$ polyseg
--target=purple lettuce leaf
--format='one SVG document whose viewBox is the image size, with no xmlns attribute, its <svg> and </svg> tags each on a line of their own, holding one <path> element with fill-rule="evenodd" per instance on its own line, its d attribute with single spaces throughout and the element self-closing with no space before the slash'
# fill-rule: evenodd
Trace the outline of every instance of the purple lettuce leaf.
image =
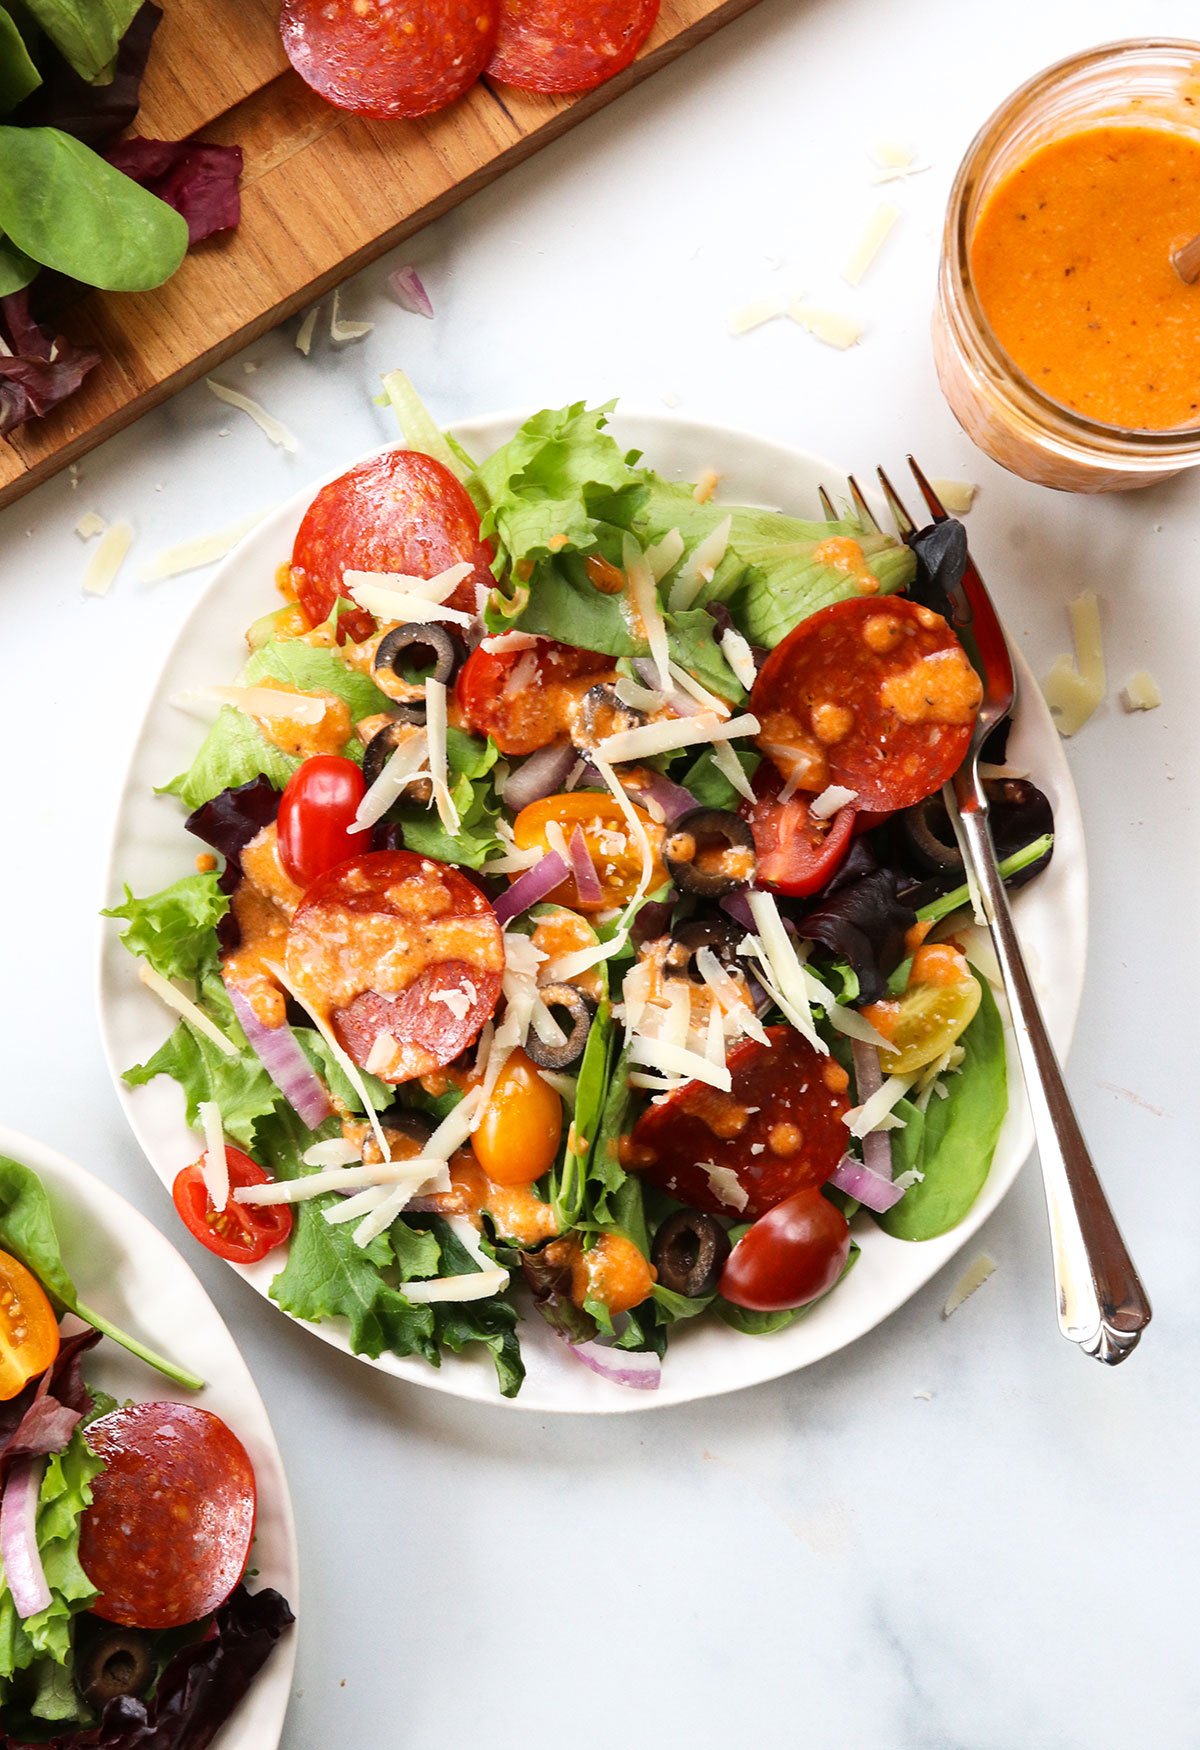
<svg viewBox="0 0 1200 1750">
<path fill-rule="evenodd" d="M 217 883 L 221 892 L 231 896 L 242 878 L 241 854 L 249 843 L 276 818 L 281 796 L 265 775 L 260 775 L 244 784 L 225 789 L 195 810 L 185 821 L 185 828 L 225 858 L 225 866 Z M 218 943 L 223 951 L 232 953 L 240 944 L 240 930 L 232 908 L 217 925 Z"/>
<path fill-rule="evenodd" d="M 101 362 L 101 354 L 93 348 L 81 346 L 37 323 L 30 314 L 28 287 L 0 300 L 0 340 L 5 348 L 0 354 L 0 435 L 4 435 L 31 418 L 49 411 L 74 393 L 87 374 Z"/>
<path fill-rule="evenodd" d="M 240 217 L 239 180 L 245 158 L 240 146 L 227 146 L 188 139 L 175 142 L 133 137 L 115 144 L 107 154 L 108 162 L 179 212 L 187 222 L 190 247 L 219 232 L 237 227 Z"/>
<path fill-rule="evenodd" d="M 9 124 L 19 126 L 51 126 L 67 132 L 101 152 L 134 122 L 138 109 L 140 89 L 154 34 L 163 14 L 158 6 L 146 0 L 122 38 L 117 54 L 113 79 L 109 83 L 92 85 L 80 76 L 47 38 L 38 47 L 38 62 L 43 84 L 5 119 Z"/>
<path fill-rule="evenodd" d="M 11 1461 L 19 1457 L 59 1452 L 67 1445 L 80 1418 L 91 1410 L 92 1400 L 81 1373 L 81 1357 L 100 1340 L 100 1332 L 89 1328 L 63 1341 L 53 1365 L 13 1399 L 0 1404 L 0 1480 Z"/>
</svg>

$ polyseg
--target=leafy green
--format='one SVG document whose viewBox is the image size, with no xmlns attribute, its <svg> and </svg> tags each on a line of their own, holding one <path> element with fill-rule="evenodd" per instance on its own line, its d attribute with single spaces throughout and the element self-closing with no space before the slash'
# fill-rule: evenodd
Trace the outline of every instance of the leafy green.
<svg viewBox="0 0 1200 1750">
<path fill-rule="evenodd" d="M 516 1331 L 517 1309 L 497 1295 L 481 1300 L 437 1303 L 434 1308 L 436 1339 L 439 1344 L 459 1353 L 468 1343 L 481 1342 L 491 1351 L 502 1396 L 513 1397 L 519 1390 L 525 1372 Z M 440 1252 L 437 1274 L 450 1276 L 476 1273 L 481 1266 L 466 1250 L 446 1222 L 435 1218 L 432 1224 Z"/>
<path fill-rule="evenodd" d="M 905 1128 L 892 1133 L 894 1169 L 897 1175 L 914 1168 L 924 1175 L 891 1210 L 875 1219 L 894 1237 L 914 1241 L 932 1238 L 955 1227 L 972 1207 L 986 1179 L 1007 1108 L 1007 1071 L 1002 1021 L 987 982 L 981 979 L 981 1006 L 959 1041 L 966 1054 L 959 1070 L 946 1078 L 946 1098 L 931 1098 L 923 1116 L 907 1101 L 896 1109 L 908 1121 Z"/>
<path fill-rule="evenodd" d="M 564 1231 L 577 1223 L 585 1208 L 589 1165 L 601 1123 L 616 1050 L 616 1041 L 609 1001 L 605 998 L 600 1003 L 590 1029 L 578 1072 L 574 1115 L 552 1197 L 559 1228 Z"/>
<path fill-rule="evenodd" d="M 732 670 L 718 642 L 719 631 L 716 621 L 703 608 L 678 611 L 666 615 L 671 658 L 708 689 L 732 704 L 738 704 L 746 698 L 745 689 Z"/>
<path fill-rule="evenodd" d="M 299 690 L 332 694 L 346 701 L 354 721 L 392 709 L 392 702 L 367 675 L 349 665 L 329 649 L 313 646 L 294 640 L 271 639 L 251 655 L 242 672 L 243 683 L 252 685 L 267 679 L 274 679 Z"/>
<path fill-rule="evenodd" d="M 714 762 L 712 748 L 706 748 L 687 770 L 680 781 L 702 806 L 736 811 L 744 800 Z M 747 776 L 752 777 L 762 758 L 754 749 L 735 749 L 735 755 Z"/>
<path fill-rule="evenodd" d="M 1046 834 L 998 862 L 1000 877 L 1006 881 L 1045 855 L 1053 846 L 1053 834 Z M 921 907 L 916 914 L 920 920 L 936 923 L 969 903 L 970 893 L 967 885 L 963 884 Z"/>
<path fill-rule="evenodd" d="M 311 1028 L 295 1027 L 293 1032 L 313 1067 L 324 1082 L 333 1098 L 352 1112 L 363 1113 L 363 1107 L 359 1093 L 352 1085 L 323 1035 Z M 365 1070 L 360 1068 L 359 1074 L 375 1111 L 382 1111 L 389 1105 L 396 1091 Z"/>
<path fill-rule="evenodd" d="M 435 809 L 412 805 L 400 805 L 388 817 L 400 824 L 406 848 L 414 853 L 476 869 L 491 857 L 505 849 L 495 830 L 500 810 L 487 799 L 486 792 L 463 777 L 451 787 L 451 796 L 459 813 L 460 826 L 457 834 L 448 833 Z"/>
<path fill-rule="evenodd" d="M 24 7 L 82 79 L 92 84 L 108 84 L 113 76 L 113 63 L 121 41 L 140 8 L 141 0 L 23 0 Z"/>
<path fill-rule="evenodd" d="M 52 1600 L 46 1609 L 23 1621 L 18 1616 L 0 1564 L 0 1708 L 5 1703 L 13 1676 L 44 1659 L 65 1666 L 71 1655 L 71 1619 L 94 1599 L 97 1593 L 80 1564 L 78 1551 L 80 1520 L 92 1497 L 91 1482 L 104 1465 L 88 1448 L 83 1427 L 78 1425 L 66 1448 L 48 1459 L 39 1495 L 36 1523 L 37 1543 Z M 44 1700 L 41 1718 L 63 1718 L 62 1693 L 47 1672 L 39 1670 L 38 1693 Z"/>
<path fill-rule="evenodd" d="M 155 894 L 139 899 L 126 886 L 124 903 L 103 912 L 102 916 L 125 920 L 129 927 L 121 933 L 121 941 L 131 953 L 146 958 L 156 971 L 168 979 L 187 977 L 197 981 L 217 963 L 216 926 L 229 910 L 229 898 L 220 892 L 216 871 L 183 877 Z"/>
<path fill-rule="evenodd" d="M 566 551 L 551 558 L 537 561 L 527 603 L 513 621 L 497 610 L 490 608 L 487 617 L 490 630 L 500 631 L 515 623 L 525 631 L 619 658 L 644 654 L 649 646 L 633 637 L 619 596 L 609 595 L 596 588 L 587 574 L 585 560 L 578 552 Z M 612 563 L 620 563 L 620 530 L 597 529 L 600 547 Z"/>
<path fill-rule="evenodd" d="M 145 1063 L 133 1065 L 121 1077 L 129 1086 L 143 1086 L 164 1073 L 178 1083 L 185 1095 L 187 1124 L 195 1126 L 199 1123 L 199 1106 L 205 1100 L 217 1103 L 225 1132 L 246 1149 L 253 1149 L 258 1122 L 274 1112 L 281 1096 L 259 1061 L 247 1048 L 232 1058 L 181 1020 L 168 1038 Z"/>
<path fill-rule="evenodd" d="M 801 1306 L 772 1312 L 760 1312 L 734 1305 L 719 1295 L 715 1296 L 712 1303 L 713 1311 L 731 1328 L 748 1335 L 768 1335 L 785 1328 L 806 1315 L 836 1289 L 856 1263 L 862 1249 L 852 1239 L 846 1264 L 840 1276 L 826 1294 Z"/>
<path fill-rule="evenodd" d="M 614 502 L 621 493 L 640 492 L 640 472 L 633 471 L 631 460 L 604 428 L 614 403 L 590 410 L 581 402 L 560 410 L 544 410 L 529 420 L 479 468 L 477 477 L 490 505 L 482 525 L 485 535 L 496 533 L 514 564 L 548 557 L 553 552 L 589 553 L 597 548 L 597 521 L 614 520 Z"/>
<path fill-rule="evenodd" d="M 0 6 L 0 114 L 7 114 L 42 83 L 41 76 L 33 62 L 21 33 L 8 10 Z"/>
<path fill-rule="evenodd" d="M 112 166 L 81 141 L 54 128 L 20 128 L 0 126 L 0 229 L 32 259 L 87 284 L 110 290 L 138 291 L 153 288 L 171 276 L 181 263 L 189 241 L 186 220 L 170 206 Z"/>
<path fill-rule="evenodd" d="M 407 375 L 402 370 L 395 370 L 383 376 L 384 396 L 395 412 L 406 446 L 433 457 L 470 487 L 474 468 L 459 447 L 446 437 L 428 412 Z"/>
<path fill-rule="evenodd" d="M 300 762 L 298 758 L 286 754 L 267 739 L 252 719 L 230 706 L 223 706 L 208 731 L 189 769 L 162 787 L 162 793 L 175 794 L 189 810 L 194 810 L 227 788 L 239 786 L 262 774 L 281 792 Z"/>
<path fill-rule="evenodd" d="M 75 1286 L 64 1262 L 47 1194 L 35 1172 L 10 1157 L 0 1156 L 0 1249 L 19 1259 L 39 1280 L 48 1293 L 65 1308 L 174 1381 L 190 1390 L 202 1389 L 203 1380 L 163 1358 L 79 1301 Z"/>
<path fill-rule="evenodd" d="M 39 271 L 39 265 L 21 251 L 6 237 L 0 234 L 0 297 L 6 297 L 28 285 Z"/>
</svg>

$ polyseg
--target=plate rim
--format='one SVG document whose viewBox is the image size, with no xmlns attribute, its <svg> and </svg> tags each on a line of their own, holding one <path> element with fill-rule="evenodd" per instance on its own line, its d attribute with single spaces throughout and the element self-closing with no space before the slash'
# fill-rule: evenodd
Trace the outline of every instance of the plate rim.
<svg viewBox="0 0 1200 1750">
<path fill-rule="evenodd" d="M 966 1245 L 1008 1194 L 1034 1149 L 1030 1138 L 1002 1190 L 989 1201 L 986 1183 L 968 1215 L 950 1233 L 921 1244 L 945 1255 L 929 1254 L 929 1267 L 865 1325 L 797 1361 L 780 1352 L 777 1365 L 757 1368 L 750 1377 L 683 1392 L 631 1392 L 612 1385 L 601 1400 L 563 1404 L 522 1392 L 514 1399 L 501 1398 L 488 1372 L 487 1390 L 473 1389 L 471 1363 L 450 1355 L 444 1367 L 434 1368 L 415 1357 L 354 1355 L 338 1322 L 312 1324 L 285 1313 L 285 1317 L 352 1358 L 399 1380 L 469 1401 L 532 1414 L 608 1414 L 660 1410 L 753 1387 L 800 1371 L 855 1343 L 888 1320 Z M 151 734 L 165 668 L 169 667 L 228 575 L 236 571 L 248 544 L 272 530 L 298 523 L 314 494 L 346 471 L 403 443 L 399 436 L 369 448 L 312 478 L 279 504 L 220 561 L 182 621 L 161 664 L 131 745 L 104 865 L 104 904 L 123 888 L 116 866 L 125 811 L 142 786 L 133 782 L 139 754 Z M 1030 712 L 1055 735 L 1061 791 L 1057 824 L 1069 826 L 1077 848 L 1070 869 L 1078 900 L 1071 922 L 1074 939 L 1066 1020 L 1057 1028 L 1056 1046 L 1063 1061 L 1068 1055 L 1078 1019 L 1086 973 L 1089 931 L 1089 883 L 1086 845 L 1077 791 L 1041 691 L 1020 649 L 1012 645 L 1024 713 Z M 620 438 L 627 428 L 645 427 L 650 434 L 642 453 L 659 437 L 712 445 L 718 454 L 742 444 L 838 482 L 847 479 L 847 470 L 812 451 L 747 429 L 643 406 L 621 404 L 611 423 Z M 104 917 L 97 918 L 96 999 L 102 1047 L 119 1104 L 152 1173 L 169 1192 L 169 1182 L 155 1165 L 154 1153 L 136 1113 L 136 1091 L 122 1083 L 106 994 L 110 961 L 119 946 Z M 485 433 L 490 443 L 497 429 L 515 429 L 534 411 L 526 405 L 454 420 L 446 429 L 468 447 Z M 1008 1029 L 1009 1109 L 1025 1098 Z M 231 1265 L 280 1314 L 282 1310 L 269 1300 L 261 1272 Z M 607 1384 L 588 1376 L 594 1387 Z"/>
<path fill-rule="evenodd" d="M 261 1676 L 256 1676 L 248 1694 L 275 1693 L 277 1715 L 271 1747 L 261 1737 L 262 1721 L 254 1721 L 255 1742 L 252 1746 L 244 1731 L 236 1733 L 242 1702 L 226 1722 L 214 1742 L 214 1750 L 274 1750 L 281 1742 L 292 1693 L 298 1649 L 301 1581 L 295 1515 L 286 1468 L 270 1416 L 245 1356 L 217 1306 L 182 1254 L 142 1211 L 106 1181 L 51 1145 L 0 1121 L 0 1151 L 50 1181 L 46 1188 L 53 1204 L 56 1188 L 68 1195 L 79 1185 L 121 1219 L 108 1230 L 126 1251 L 133 1252 L 125 1237 L 131 1233 L 142 1245 L 159 1246 L 171 1255 L 174 1280 L 184 1280 L 206 1306 L 210 1319 L 235 1354 L 245 1376 L 241 1387 L 252 1399 L 261 1424 L 255 1431 L 256 1444 L 264 1445 L 280 1491 L 273 1507 L 280 1521 L 280 1548 L 274 1553 L 279 1567 L 285 1571 L 286 1597 L 297 1623 L 277 1644 Z M 207 1381 L 201 1391 L 173 1401 L 202 1402 L 211 1385 Z M 169 1392 L 185 1389 L 168 1382 Z M 139 1401 L 157 1401 L 148 1395 Z"/>
</svg>

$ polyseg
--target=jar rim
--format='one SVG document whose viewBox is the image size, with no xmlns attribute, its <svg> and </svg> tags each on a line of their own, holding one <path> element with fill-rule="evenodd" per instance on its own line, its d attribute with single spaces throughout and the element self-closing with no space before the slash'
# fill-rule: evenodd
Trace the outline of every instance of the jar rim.
<svg viewBox="0 0 1200 1750">
<path fill-rule="evenodd" d="M 1127 59 L 1179 54 L 1200 65 L 1200 42 L 1181 38 L 1157 37 L 1117 40 L 1069 55 L 1035 73 L 1001 102 L 974 136 L 956 172 L 948 203 L 944 248 L 957 293 L 970 316 L 974 339 L 997 383 L 1008 388 L 1012 400 L 1035 412 L 1039 422 L 1059 440 L 1078 444 L 1109 457 L 1118 453 L 1161 462 L 1164 458 L 1187 454 L 1200 446 L 1200 423 L 1163 430 L 1123 426 L 1091 418 L 1047 394 L 1022 369 L 1002 345 L 980 301 L 970 267 L 969 196 L 984 159 L 998 151 L 1014 117 L 1075 75 Z"/>
</svg>

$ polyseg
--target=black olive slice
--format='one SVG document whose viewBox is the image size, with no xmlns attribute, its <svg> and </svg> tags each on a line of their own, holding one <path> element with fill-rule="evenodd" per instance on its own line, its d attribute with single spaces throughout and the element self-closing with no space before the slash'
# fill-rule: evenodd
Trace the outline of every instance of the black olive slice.
<svg viewBox="0 0 1200 1750">
<path fill-rule="evenodd" d="M 460 646 L 448 628 L 436 622 L 413 622 L 396 627 L 383 638 L 376 650 L 374 665 L 376 669 L 390 669 L 400 680 L 410 680 L 414 676 L 405 674 L 403 659 L 410 650 L 414 658 L 407 665 L 414 673 L 428 666 L 429 674 L 420 674 L 419 679 L 431 678 L 444 684 L 449 684 L 460 657 Z"/>
<path fill-rule="evenodd" d="M 675 822 L 664 844 L 664 860 L 675 883 L 681 890 L 706 898 L 718 898 L 752 882 L 756 871 L 753 836 L 750 827 L 740 816 L 729 811 L 712 808 L 691 810 Z"/>
<path fill-rule="evenodd" d="M 715 917 L 695 917 L 682 922 L 673 930 L 671 943 L 664 958 L 663 969 L 666 976 L 687 976 L 695 982 L 703 982 L 695 968 L 695 957 L 702 948 L 709 947 L 725 969 L 735 976 L 744 969 L 736 951 L 739 943 L 745 938 L 745 930 L 730 918 L 723 915 Z"/>
<path fill-rule="evenodd" d="M 1035 785 L 1026 779 L 999 778 L 985 780 L 984 789 L 989 805 L 989 819 L 998 854 L 1002 859 L 1045 833 L 1054 832 L 1053 813 L 1047 798 Z M 939 793 L 903 811 L 898 817 L 900 829 L 915 866 L 931 874 L 962 879 L 963 862 L 945 806 Z M 1009 885 L 1021 885 L 1041 869 L 1049 858 L 1035 863 L 1012 879 Z"/>
<path fill-rule="evenodd" d="M 658 1229 L 653 1242 L 651 1255 L 659 1284 L 672 1292 L 691 1298 L 699 1298 L 715 1290 L 731 1247 L 727 1231 L 712 1215 L 692 1209 L 681 1209 L 666 1219 Z"/>
<path fill-rule="evenodd" d="M 138 1630 L 105 1623 L 76 1653 L 75 1682 L 80 1694 L 90 1707 L 99 1713 L 109 1701 L 119 1697 L 143 1695 L 150 1687 L 157 1671 L 149 1637 Z"/>
<path fill-rule="evenodd" d="M 592 747 L 607 736 L 639 727 L 647 721 L 645 714 L 621 700 L 613 683 L 602 682 L 588 689 L 581 702 L 576 734 L 578 745 L 587 748 Z"/>
<path fill-rule="evenodd" d="M 565 1014 L 568 1025 L 568 1036 L 562 1045 L 555 1045 L 541 1040 L 534 1027 L 530 1027 L 525 1047 L 526 1054 L 538 1066 L 552 1070 L 561 1070 L 573 1066 L 582 1057 L 594 1015 L 594 1007 L 575 986 L 565 983 L 544 985 L 538 993 L 551 1012 L 560 1011 L 555 1020 Z"/>
<path fill-rule="evenodd" d="M 380 729 L 366 745 L 363 760 L 363 772 L 368 788 L 374 783 L 401 740 L 399 730 L 425 724 L 424 710 L 420 706 L 405 705 L 397 708 L 391 715 L 391 720 Z"/>
<path fill-rule="evenodd" d="M 413 1143 L 419 1152 L 426 1146 L 436 1127 L 434 1120 L 426 1113 L 411 1108 L 393 1107 L 385 1113 L 382 1120 L 386 1130 L 395 1132 Z"/>
</svg>

